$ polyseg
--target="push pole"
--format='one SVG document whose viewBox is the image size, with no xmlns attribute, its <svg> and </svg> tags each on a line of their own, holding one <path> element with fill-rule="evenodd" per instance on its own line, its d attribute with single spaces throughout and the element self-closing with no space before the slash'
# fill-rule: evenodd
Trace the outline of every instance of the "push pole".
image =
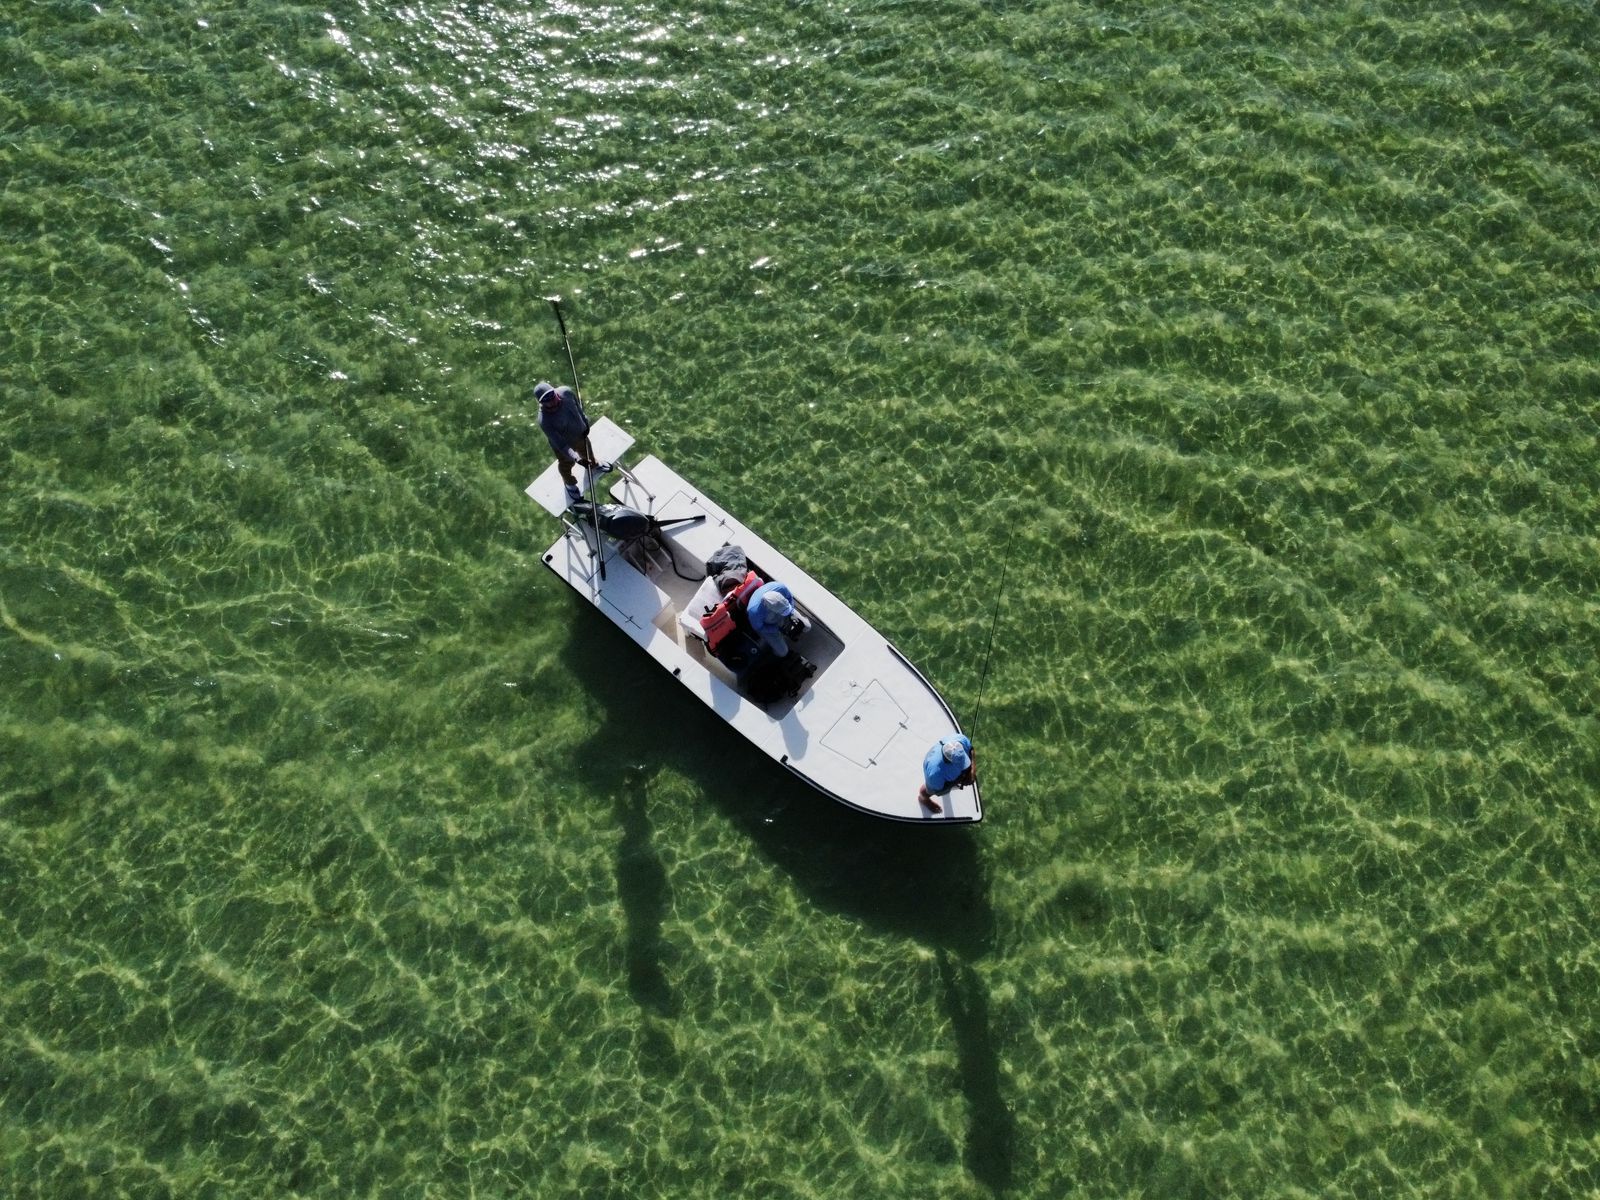
<svg viewBox="0 0 1600 1200">
<path fill-rule="evenodd" d="M 562 337 L 573 380 L 573 388 L 581 412 L 583 407 L 578 374 L 560 303 L 559 297 L 550 297 L 549 301 L 553 307 Z M 594 503 L 593 483 L 594 479 L 594 472 L 589 470 L 589 486 L 591 511 L 595 540 L 595 552 L 599 567 L 599 576 L 602 584 L 606 578 L 602 538 L 599 522 L 598 505 Z"/>
</svg>

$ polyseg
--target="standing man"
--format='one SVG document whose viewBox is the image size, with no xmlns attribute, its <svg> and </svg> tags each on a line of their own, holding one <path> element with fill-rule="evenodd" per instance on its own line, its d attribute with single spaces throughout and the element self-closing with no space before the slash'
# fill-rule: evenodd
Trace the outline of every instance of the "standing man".
<svg viewBox="0 0 1600 1200">
<path fill-rule="evenodd" d="M 924 760 L 924 782 L 919 789 L 918 800 L 934 812 L 943 812 L 937 798 L 948 793 L 952 787 L 966 787 L 975 783 L 975 758 L 970 740 L 965 734 L 951 734 L 936 743 L 927 753 Z"/>
<path fill-rule="evenodd" d="M 535 385 L 534 395 L 540 406 L 539 424 L 554 452 L 569 504 L 577 503 L 582 497 L 573 473 L 573 464 L 581 465 L 592 471 L 591 480 L 595 480 L 612 470 L 612 464 L 600 462 L 595 459 L 589 440 L 590 423 L 587 419 L 578 396 L 572 388 L 564 386 L 557 388 L 544 380 Z"/>
</svg>

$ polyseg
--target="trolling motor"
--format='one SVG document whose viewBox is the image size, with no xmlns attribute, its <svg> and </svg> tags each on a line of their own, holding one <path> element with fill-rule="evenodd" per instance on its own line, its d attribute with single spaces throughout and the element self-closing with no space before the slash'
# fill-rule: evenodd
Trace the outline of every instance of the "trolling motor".
<svg viewBox="0 0 1600 1200">
<path fill-rule="evenodd" d="M 570 504 L 569 509 L 580 520 L 597 524 L 599 529 L 620 541 L 653 534 L 668 526 L 704 520 L 704 515 L 663 520 L 623 505 L 611 503 L 595 504 L 585 499 Z"/>
<path fill-rule="evenodd" d="M 614 538 L 619 544 L 619 552 L 634 568 L 644 571 L 651 553 L 658 550 L 665 553 L 678 577 L 697 582 L 702 577 L 685 575 L 679 568 L 669 540 L 661 536 L 666 527 L 706 520 L 704 515 L 663 520 L 623 505 L 611 503 L 595 504 L 585 499 L 570 504 L 569 510 L 577 519 Z"/>
</svg>

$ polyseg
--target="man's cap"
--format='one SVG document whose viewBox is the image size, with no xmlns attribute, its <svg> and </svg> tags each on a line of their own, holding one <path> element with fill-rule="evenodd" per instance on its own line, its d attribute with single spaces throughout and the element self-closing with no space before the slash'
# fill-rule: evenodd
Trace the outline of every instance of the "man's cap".
<svg viewBox="0 0 1600 1200">
<path fill-rule="evenodd" d="M 543 406 L 547 400 L 554 402 L 559 400 L 559 394 L 553 385 L 546 381 L 540 381 L 533 389 L 534 399 Z"/>
<path fill-rule="evenodd" d="M 774 616 L 781 616 L 786 615 L 793 610 L 793 604 L 778 591 L 769 591 L 762 597 L 762 604 L 765 611 Z"/>
<path fill-rule="evenodd" d="M 942 745 L 942 753 L 945 761 L 953 763 L 966 760 L 968 754 L 965 747 L 959 739 L 952 738 L 944 741 Z"/>
</svg>

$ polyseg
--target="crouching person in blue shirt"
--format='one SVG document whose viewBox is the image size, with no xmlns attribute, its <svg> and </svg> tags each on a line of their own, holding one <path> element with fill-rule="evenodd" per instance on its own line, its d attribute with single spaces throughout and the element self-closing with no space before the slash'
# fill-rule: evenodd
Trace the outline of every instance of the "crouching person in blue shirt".
<svg viewBox="0 0 1600 1200">
<path fill-rule="evenodd" d="M 785 658 L 790 652 L 789 638 L 798 639 L 810 627 L 799 613 L 789 587 L 781 582 L 769 582 L 756 589 L 749 597 L 746 608 L 747 619 L 754 634 L 776 658 Z"/>
<path fill-rule="evenodd" d="M 937 798 L 945 795 L 954 787 L 966 787 L 975 783 L 975 757 L 970 739 L 965 734 L 953 734 L 934 744 L 924 758 L 924 782 L 919 789 L 918 798 L 921 804 L 935 812 L 943 812 Z"/>
<path fill-rule="evenodd" d="M 816 666 L 794 651 L 791 643 L 803 637 L 810 627 L 809 623 L 799 612 L 788 587 L 778 581 L 761 585 L 749 596 L 745 610 L 747 624 L 763 651 L 745 678 L 746 693 L 764 704 L 785 696 L 797 696 L 807 680 L 816 673 Z"/>
</svg>

